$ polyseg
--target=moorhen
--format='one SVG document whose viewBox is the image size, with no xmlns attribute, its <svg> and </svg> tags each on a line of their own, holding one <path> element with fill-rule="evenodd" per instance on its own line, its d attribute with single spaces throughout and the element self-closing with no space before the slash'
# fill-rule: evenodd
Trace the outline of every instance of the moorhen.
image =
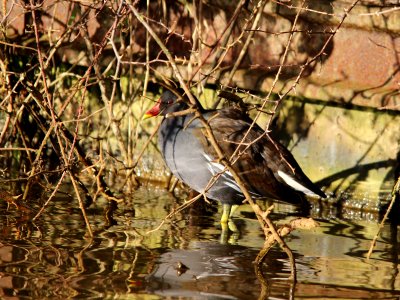
<svg viewBox="0 0 400 300">
<path fill-rule="evenodd" d="M 224 165 L 218 162 L 218 158 L 214 149 L 207 137 L 201 121 L 192 114 L 163 118 L 159 131 L 158 143 L 166 164 L 174 175 L 194 190 L 200 193 L 204 192 L 211 178 L 217 174 L 221 175 L 206 193 L 207 197 L 221 202 L 223 206 L 223 214 L 221 218 L 221 223 L 227 222 L 233 212 L 232 207 L 241 204 L 244 198 L 240 188 L 229 171 L 225 170 Z M 257 198 L 271 198 L 295 204 L 303 203 L 305 194 L 310 196 L 326 198 L 325 194 L 306 176 L 290 152 L 281 144 L 265 134 L 259 126 L 255 125 L 249 132 L 239 150 L 244 150 L 247 144 L 252 143 L 232 166 L 241 178 L 251 195 Z M 234 106 L 217 110 L 204 110 L 198 102 L 198 107 L 209 124 L 218 143 L 228 160 L 252 124 L 252 120 L 242 108 Z M 153 108 L 146 112 L 145 118 L 177 112 L 190 108 L 187 103 L 168 90 L 163 93 Z"/>
</svg>

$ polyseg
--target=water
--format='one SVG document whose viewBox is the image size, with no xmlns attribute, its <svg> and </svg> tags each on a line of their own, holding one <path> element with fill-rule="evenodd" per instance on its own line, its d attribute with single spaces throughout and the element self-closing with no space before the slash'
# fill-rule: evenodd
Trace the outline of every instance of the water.
<svg viewBox="0 0 400 300">
<path fill-rule="evenodd" d="M 0 202 L 1 229 L 0 234 L 0 299 L 53 299 L 57 298 L 98 299 L 400 299 L 398 231 L 396 226 L 386 225 L 369 261 L 365 257 L 378 226 L 376 213 L 370 212 L 362 214 L 354 213 L 352 218 L 347 217 L 352 213 L 343 214 L 339 217 L 327 208 L 316 207 L 312 213 L 321 226 L 308 230 L 296 230 L 284 239 L 295 254 L 298 282 L 294 284 L 288 280 L 290 273 L 289 261 L 280 247 L 274 247 L 269 254 L 263 267 L 262 277 L 256 275 L 253 262 L 264 242 L 263 234 L 249 206 L 241 206 L 234 221 L 239 232 L 222 235 L 219 220 L 220 214 L 208 206 L 203 210 L 192 209 L 178 213 L 174 219 L 152 233 L 146 233 L 157 227 L 166 215 L 184 201 L 181 194 L 177 199 L 158 187 L 149 186 L 141 188 L 119 204 L 111 219 L 106 217 L 107 202 L 100 200 L 86 211 L 95 237 L 89 238 L 76 198 L 61 194 L 52 201 L 42 216 L 33 223 L 29 221 L 30 217 L 12 207 L 7 210 L 6 202 Z M 287 223 L 293 218 L 291 206 L 279 205 L 272 217 L 277 224 Z M 40 205 L 31 206 L 32 211 L 37 211 Z"/>
</svg>

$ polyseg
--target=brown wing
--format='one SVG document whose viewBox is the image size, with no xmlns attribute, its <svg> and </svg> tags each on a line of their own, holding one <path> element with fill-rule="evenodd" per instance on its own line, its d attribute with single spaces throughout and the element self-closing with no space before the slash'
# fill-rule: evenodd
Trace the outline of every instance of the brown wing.
<svg viewBox="0 0 400 300">
<path fill-rule="evenodd" d="M 293 186 L 288 185 L 287 183 L 279 174 L 286 174 L 305 187 L 314 193 L 323 197 L 325 196 L 309 179 L 302 171 L 300 167 L 290 152 L 282 145 L 266 136 L 261 128 L 256 125 L 248 132 L 251 125 L 252 121 L 242 110 L 235 108 L 226 108 L 213 113 L 208 113 L 207 117 L 214 135 L 225 155 L 229 159 L 233 162 L 232 166 L 241 177 L 246 184 L 249 190 L 262 196 L 283 199 L 293 196 Z M 203 137 L 203 143 L 209 153 L 216 157 L 215 151 L 209 142 Z M 242 139 L 247 134 L 242 145 L 239 144 Z M 232 155 L 238 147 L 238 150 L 233 158 Z M 237 154 L 240 154 L 239 159 Z"/>
</svg>

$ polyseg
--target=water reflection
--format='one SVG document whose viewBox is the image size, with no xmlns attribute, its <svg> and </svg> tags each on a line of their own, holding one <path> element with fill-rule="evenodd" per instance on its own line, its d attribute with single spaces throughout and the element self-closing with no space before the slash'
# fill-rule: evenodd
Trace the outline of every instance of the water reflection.
<svg viewBox="0 0 400 300">
<path fill-rule="evenodd" d="M 256 299 L 260 289 L 260 285 L 255 276 L 252 267 L 252 263 L 258 252 L 254 249 L 250 249 L 246 247 L 222 244 L 214 241 L 192 241 L 186 249 L 172 249 L 162 254 L 157 261 L 157 266 L 153 272 L 148 278 L 150 291 L 163 296 L 191 296 L 216 297 L 217 295 L 222 298 L 233 299 Z M 185 272 L 179 272 L 178 264 L 184 264 L 187 268 Z"/>
<path fill-rule="evenodd" d="M 34 223 L 29 222 L 29 214 L 2 205 L 0 209 L 0 299 L 82 298 L 97 299 L 113 298 L 118 299 L 134 298 L 147 299 L 177 298 L 182 299 L 299 299 L 305 298 L 322 299 L 394 299 L 400 296 L 400 286 L 398 261 L 399 249 L 397 242 L 399 237 L 396 226 L 386 225 L 370 261 L 364 259 L 377 228 L 377 223 L 369 218 L 349 220 L 334 218 L 321 218 L 326 213 L 320 208 L 313 211 L 321 226 L 311 230 L 297 230 L 286 238 L 296 258 L 298 284 L 293 285 L 288 279 L 290 270 L 286 256 L 279 248 L 273 248 L 268 256 L 263 268 L 263 278 L 258 278 L 254 271 L 253 261 L 263 244 L 263 236 L 249 206 L 241 206 L 235 222 L 239 232 L 228 236 L 225 243 L 221 243 L 221 229 L 215 209 L 208 206 L 199 212 L 193 209 L 181 212 L 170 222 L 151 234 L 145 233 L 156 227 L 163 218 L 182 201 L 171 196 L 163 190 L 143 188 L 119 205 L 113 215 L 115 226 L 105 217 L 107 203 L 99 201 L 88 210 L 89 219 L 96 234 L 93 240 L 87 238 L 85 224 L 76 201 L 65 196 L 55 198 L 45 213 Z M 274 218 L 281 223 L 288 222 L 292 213 L 289 206 L 278 205 Z"/>
</svg>

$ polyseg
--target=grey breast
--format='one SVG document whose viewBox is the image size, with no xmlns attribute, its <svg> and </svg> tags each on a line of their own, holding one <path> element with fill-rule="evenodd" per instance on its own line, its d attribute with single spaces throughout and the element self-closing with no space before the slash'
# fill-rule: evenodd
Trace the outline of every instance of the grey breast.
<svg viewBox="0 0 400 300">
<path fill-rule="evenodd" d="M 159 140 L 159 145 L 167 165 L 173 174 L 182 181 L 193 189 L 199 192 L 203 192 L 209 184 L 211 178 L 215 175 L 219 175 L 217 180 L 207 193 L 207 197 L 223 202 L 237 202 L 242 200 L 243 196 L 238 186 L 229 172 L 224 170 L 224 166 L 216 161 L 214 157 L 204 151 L 204 147 L 199 139 L 193 132 L 199 132 L 201 125 L 200 120 L 193 120 L 190 114 L 188 116 L 166 119 L 163 122 L 160 129 Z"/>
</svg>

